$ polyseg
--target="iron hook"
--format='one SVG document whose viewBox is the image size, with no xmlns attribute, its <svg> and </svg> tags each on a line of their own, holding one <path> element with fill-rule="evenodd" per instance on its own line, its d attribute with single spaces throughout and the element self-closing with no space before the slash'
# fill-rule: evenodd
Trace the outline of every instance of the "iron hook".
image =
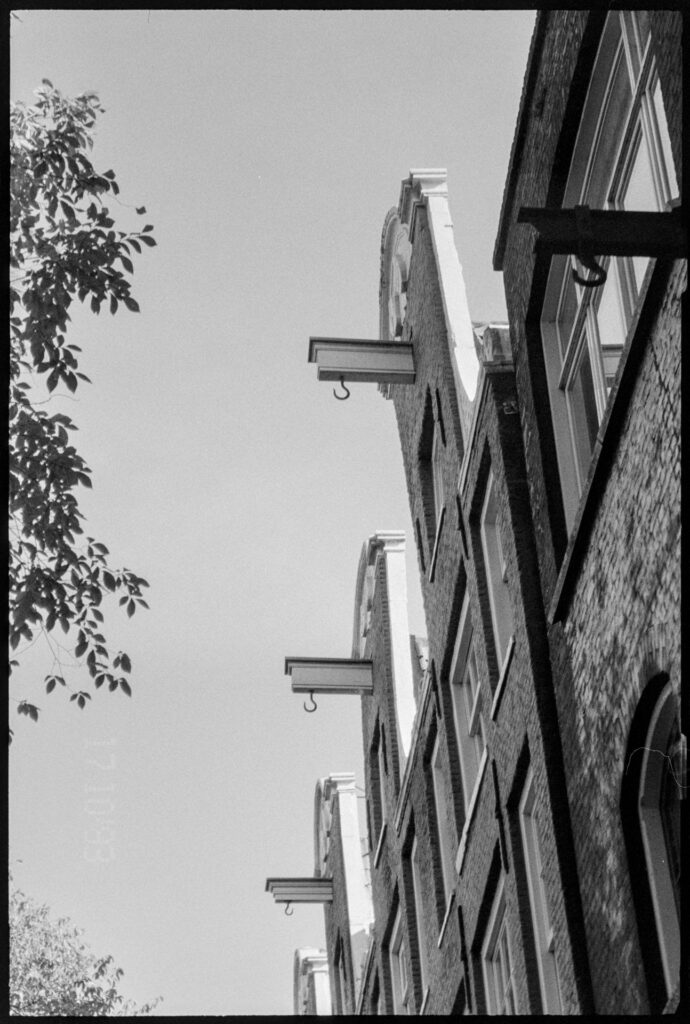
<svg viewBox="0 0 690 1024">
<path fill-rule="evenodd" d="M 312 713 L 316 711 L 318 706 L 314 699 L 313 691 L 311 691 L 309 695 L 311 701 L 314 707 L 307 707 L 306 701 L 303 704 L 304 710 L 309 713 Z"/>
<path fill-rule="evenodd" d="M 593 235 L 591 211 L 588 205 L 578 205 L 573 208 L 578 240 L 577 257 L 581 265 L 591 271 L 594 276 L 585 279 L 572 267 L 572 278 L 583 287 L 589 288 L 602 286 L 607 278 L 607 271 L 597 262 L 592 254 L 593 248 Z"/>
<path fill-rule="evenodd" d="M 581 276 L 574 267 L 572 270 L 572 275 L 574 280 L 583 287 L 598 287 L 604 284 L 607 279 L 607 271 L 592 257 L 584 257 L 578 254 L 578 259 L 582 265 L 593 272 L 594 276 L 586 279 Z"/>
<path fill-rule="evenodd" d="M 291 907 L 291 901 L 287 901 L 285 907 L 284 912 L 286 916 L 292 916 L 294 912 L 294 908 Z"/>
<path fill-rule="evenodd" d="M 346 393 L 343 395 L 339 395 L 334 388 L 333 393 L 336 398 L 341 401 L 346 400 L 350 397 L 350 390 L 346 386 L 344 382 L 344 375 L 341 375 L 340 380 L 340 384 L 343 389 Z"/>
</svg>

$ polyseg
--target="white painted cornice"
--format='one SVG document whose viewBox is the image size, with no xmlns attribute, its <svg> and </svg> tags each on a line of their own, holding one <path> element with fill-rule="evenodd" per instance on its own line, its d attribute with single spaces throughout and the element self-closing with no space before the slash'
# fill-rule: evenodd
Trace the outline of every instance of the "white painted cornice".
<svg viewBox="0 0 690 1024">
<path fill-rule="evenodd" d="M 466 443 L 471 421 L 472 402 L 475 397 L 479 368 L 462 269 L 455 244 L 453 225 L 448 202 L 447 174 L 445 169 L 412 169 L 407 179 L 402 182 L 398 212 L 401 221 L 409 226 L 409 238 L 414 248 L 414 242 L 417 210 L 423 206 L 426 210 L 442 298 L 448 342 L 456 387 L 464 443 Z"/>
</svg>

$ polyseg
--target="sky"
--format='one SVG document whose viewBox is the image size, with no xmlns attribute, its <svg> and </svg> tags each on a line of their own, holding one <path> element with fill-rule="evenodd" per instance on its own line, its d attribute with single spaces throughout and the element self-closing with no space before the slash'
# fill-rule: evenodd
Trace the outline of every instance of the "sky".
<svg viewBox="0 0 690 1024">
<path fill-rule="evenodd" d="M 106 604 L 107 639 L 131 655 L 133 696 L 97 691 L 83 712 L 56 691 L 46 696 L 42 681 L 58 662 L 44 637 L 23 651 L 11 684 L 10 865 L 19 887 L 80 927 L 95 954 L 111 954 L 125 973 L 120 991 L 140 1004 L 162 995 L 157 1015 L 291 1014 L 294 949 L 324 944 L 323 908 L 297 905 L 289 918 L 264 890 L 266 877 L 313 874 L 313 799 L 316 780 L 333 772 L 353 771 L 362 787 L 360 700 L 355 696 L 320 696 L 315 714 L 306 714 L 283 671 L 285 656 L 350 657 L 357 566 L 362 545 L 378 529 L 406 531 L 410 632 L 426 634 L 394 408 L 372 384 L 353 384 L 348 402 L 338 402 L 307 361 L 308 336 L 377 338 L 380 240 L 384 220 L 411 168 L 447 167 L 450 208 L 473 321 L 505 319 L 502 279 L 492 268 L 492 255 L 535 12 L 531 11 L 176 11 L 21 10 L 11 22 L 11 98 L 28 104 L 43 77 L 68 96 L 95 90 L 106 110 L 97 123 L 92 158 L 98 171 L 114 169 L 121 190 L 110 211 L 122 231 L 153 223 L 157 245 L 136 258 L 132 290 L 142 312 L 94 316 L 85 308 L 74 309 L 68 340 L 83 347 L 81 369 L 94 382 L 50 401 L 78 424 L 78 447 L 93 472 L 93 490 L 80 495 L 89 535 L 107 544 L 114 567 L 126 567 L 149 580 L 148 604 L 131 619 Z M 60 633 L 59 663 L 71 686 L 91 687 Z M 21 698 L 41 708 L 38 724 L 12 711 Z"/>
</svg>

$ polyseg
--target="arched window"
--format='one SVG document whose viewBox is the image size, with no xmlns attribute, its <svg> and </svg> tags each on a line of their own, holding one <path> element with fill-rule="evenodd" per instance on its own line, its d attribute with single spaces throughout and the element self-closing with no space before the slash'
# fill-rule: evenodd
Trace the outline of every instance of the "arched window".
<svg viewBox="0 0 690 1024">
<path fill-rule="evenodd" d="M 680 804 L 684 783 L 684 760 L 679 723 L 679 704 L 667 675 L 661 674 L 649 682 L 641 698 L 631 726 L 622 791 L 621 806 L 638 931 L 647 984 L 650 1013 L 661 1013 L 678 986 L 680 966 L 679 894 L 680 890 Z"/>
</svg>

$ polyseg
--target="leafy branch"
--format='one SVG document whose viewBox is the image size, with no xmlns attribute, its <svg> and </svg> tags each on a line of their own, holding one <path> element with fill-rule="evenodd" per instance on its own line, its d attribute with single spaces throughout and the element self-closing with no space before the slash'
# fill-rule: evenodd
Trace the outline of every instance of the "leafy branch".
<svg viewBox="0 0 690 1024">
<path fill-rule="evenodd" d="M 38 406 L 48 404 L 62 383 L 71 397 L 89 378 L 79 370 L 79 346 L 67 342 L 69 308 L 76 297 L 98 314 L 105 303 L 112 315 L 122 306 L 134 313 L 139 311 L 128 277 L 133 274 L 132 256 L 156 245 L 150 223 L 134 233 L 117 230 L 104 199 L 120 193 L 113 170 L 97 173 L 89 157 L 97 114 L 104 112 L 94 92 L 68 99 L 44 79 L 35 106 L 11 105 L 10 265 L 14 271 L 10 285 L 10 648 L 15 652 L 21 643 L 59 628 L 74 639 L 74 658 L 85 663 L 94 686 L 130 693 L 131 660 L 122 652 L 112 656 L 103 632 L 102 600 L 109 593 L 117 594 L 129 617 L 147 604 L 141 593 L 148 581 L 127 569 L 113 569 L 107 560 L 108 548 L 90 536 L 83 541 L 82 516 L 76 494 L 78 487 L 91 488 L 91 471 L 71 441 L 76 426 L 65 413 L 48 414 Z M 66 684 L 61 673 L 45 676 L 46 693 Z M 20 700 L 17 711 L 37 720 L 39 708 Z M 91 695 L 80 689 L 69 698 L 83 709 Z M 49 396 L 39 401 L 34 392 L 41 383 Z"/>
</svg>

